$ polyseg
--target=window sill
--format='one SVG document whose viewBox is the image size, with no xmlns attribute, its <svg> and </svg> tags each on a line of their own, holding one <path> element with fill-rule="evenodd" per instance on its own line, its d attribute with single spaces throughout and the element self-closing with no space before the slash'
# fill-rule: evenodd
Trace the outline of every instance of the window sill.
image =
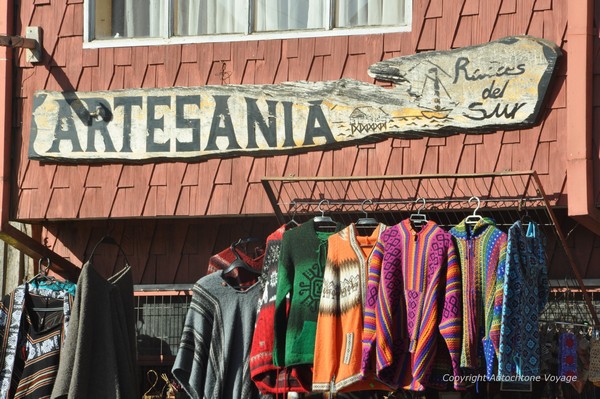
<svg viewBox="0 0 600 399">
<path fill-rule="evenodd" d="M 351 28 L 317 31 L 313 30 L 307 31 L 294 31 L 254 33 L 250 35 L 242 34 L 226 34 L 199 36 L 178 36 L 167 38 L 132 38 L 110 39 L 98 39 L 83 43 L 83 49 L 128 47 L 189 44 L 252 41 L 273 40 L 277 40 L 299 38 L 311 38 L 364 35 L 370 35 L 388 33 L 409 32 L 411 28 L 410 24 L 402 26 L 370 28 Z"/>
</svg>

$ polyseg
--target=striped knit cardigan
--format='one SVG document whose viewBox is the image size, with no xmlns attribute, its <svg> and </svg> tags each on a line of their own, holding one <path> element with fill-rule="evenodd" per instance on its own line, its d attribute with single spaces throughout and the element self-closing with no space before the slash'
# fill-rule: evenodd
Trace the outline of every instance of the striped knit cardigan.
<svg viewBox="0 0 600 399">
<path fill-rule="evenodd" d="M 327 391 L 331 392 L 369 390 L 389 390 L 389 387 L 375 380 L 374 376 L 361 376 L 363 318 L 364 298 L 366 289 L 367 267 L 375 244 L 387 226 L 381 224 L 368 236 L 359 236 L 355 225 L 351 224 L 338 233 L 331 236 L 328 240 L 328 249 L 319 308 L 315 346 L 314 361 L 313 391 Z"/>
<path fill-rule="evenodd" d="M 463 332 L 461 358 L 460 366 L 478 372 L 485 365 L 488 378 L 492 377 L 494 366 L 494 362 L 498 355 L 503 295 L 504 272 L 505 268 L 507 241 L 507 234 L 498 229 L 491 218 L 482 218 L 473 226 L 466 224 L 464 220 L 449 231 L 454 236 L 459 255 L 461 271 L 463 278 Z"/>
<path fill-rule="evenodd" d="M 432 383 L 430 379 L 434 364 L 445 358 L 451 360 L 453 376 L 459 377 L 459 364 L 461 341 L 462 303 L 460 270 L 451 236 L 434 222 L 429 220 L 417 233 L 408 219 L 385 231 L 379 241 L 370 267 L 367 306 L 363 339 L 363 369 L 367 371 L 372 362 L 373 348 L 375 352 L 377 374 L 382 380 L 410 390 L 423 390 Z M 377 290 L 377 300 L 372 302 L 372 294 Z"/>
</svg>

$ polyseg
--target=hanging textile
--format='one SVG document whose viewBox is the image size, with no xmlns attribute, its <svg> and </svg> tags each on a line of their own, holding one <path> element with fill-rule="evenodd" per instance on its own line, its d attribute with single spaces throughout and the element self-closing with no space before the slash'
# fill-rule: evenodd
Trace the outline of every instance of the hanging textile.
<svg viewBox="0 0 600 399">
<path fill-rule="evenodd" d="M 240 249 L 233 245 L 226 248 L 220 252 L 210 257 L 206 274 L 209 274 L 226 270 L 236 258 L 236 254 L 244 262 L 253 269 L 261 271 L 263 269 L 264 253 L 261 248 L 260 254 L 253 258 Z M 232 277 L 237 277 L 236 271 L 234 269 Z"/>
<path fill-rule="evenodd" d="M 259 392 L 250 378 L 249 355 L 257 311 L 257 304 L 261 294 L 261 286 L 258 282 L 245 290 L 237 290 L 225 282 L 218 273 L 213 273 L 200 279 L 194 284 L 192 301 L 185 320 L 180 347 L 172 371 L 173 375 L 192 399 L 210 398 L 215 399 L 259 398 Z"/>
<path fill-rule="evenodd" d="M 399 338 L 392 346 L 392 337 L 401 337 L 404 330 L 403 317 L 397 317 L 397 313 L 404 308 L 403 302 L 404 298 L 397 289 L 380 289 L 382 268 L 385 263 L 385 272 L 389 275 L 384 281 L 394 287 L 402 286 L 402 275 L 396 272 L 400 267 L 400 247 L 394 237 L 389 238 L 391 230 L 387 232 L 383 233 L 375 245 L 369 265 L 367 287 L 365 299 L 364 322 L 362 345 L 362 355 L 361 376 L 366 377 L 377 372 L 377 377 L 393 388 L 410 384 L 410 373 L 404 373 L 402 381 L 399 372 L 406 369 L 409 359 L 407 355 L 408 347 L 406 340 Z M 397 324 L 390 321 L 398 319 Z M 388 306 L 379 306 L 386 302 Z M 386 244 L 390 240 L 390 245 Z"/>
<path fill-rule="evenodd" d="M 11 397 L 36 398 L 49 396 L 56 377 L 60 353 L 67 335 L 71 313 L 72 298 L 67 291 L 35 287 L 28 284 L 23 284 L 4 297 L 0 306 L 0 337 L 2 358 L 0 358 L 0 398 L 5 399 Z M 46 305 L 55 307 L 59 310 L 37 312 L 36 308 L 42 308 Z M 43 374 L 44 379 L 34 378 Z"/>
<path fill-rule="evenodd" d="M 525 229 L 521 221 L 517 221 L 508 230 L 507 252 L 504 284 L 500 338 L 499 367 L 499 376 L 539 376 L 541 371 L 540 366 L 540 347 L 539 316 L 548 300 L 549 288 L 547 273 L 545 250 L 545 238 L 537 223 L 530 221 Z"/>
<path fill-rule="evenodd" d="M 563 377 L 577 377 L 577 340 L 574 333 L 568 331 L 562 333 L 559 338 L 559 361 L 558 376 Z"/>
<path fill-rule="evenodd" d="M 461 358 L 460 367 L 477 372 L 484 367 L 488 378 L 492 377 L 495 358 L 499 349 L 499 343 L 507 238 L 507 234 L 497 228 L 494 221 L 490 218 L 482 217 L 473 227 L 464 220 L 449 231 L 455 239 L 458 252 L 462 278 L 463 312 L 463 325 Z"/>
<path fill-rule="evenodd" d="M 325 232 L 316 230 L 314 218 L 298 227 L 286 232 L 283 237 L 279 263 L 275 315 L 274 319 L 275 333 L 275 342 L 273 352 L 274 364 L 281 367 L 300 366 L 312 366 L 314 359 L 314 346 L 317 320 L 322 283 L 327 251 L 327 240 L 330 235 L 340 230 L 342 226 L 338 223 L 332 231 Z M 290 303 L 289 313 L 286 317 L 286 297 L 289 293 Z"/>
<path fill-rule="evenodd" d="M 361 375 L 364 296 L 366 292 L 367 266 L 370 261 L 375 244 L 387 226 L 379 224 L 370 236 L 359 236 L 353 223 L 341 231 L 328 238 L 327 259 L 324 272 L 323 287 L 320 300 L 316 334 L 314 358 L 313 391 L 324 391 L 329 392 L 371 390 L 389 390 L 388 386 L 376 380 L 374 375 L 368 376 Z"/>
<path fill-rule="evenodd" d="M 259 303 L 259 310 L 250 353 L 250 371 L 252 379 L 262 393 L 270 393 L 277 394 L 289 392 L 310 392 L 310 375 L 299 375 L 295 369 L 289 370 L 273 365 L 274 332 L 274 318 L 277 287 L 277 274 L 281 242 L 285 229 L 284 225 L 268 237 L 264 260 L 264 269 L 267 276 L 263 278 L 264 284 L 262 297 Z M 289 311 L 289 297 L 286 297 L 286 315 Z"/>
<path fill-rule="evenodd" d="M 136 344 L 134 327 L 133 284 L 131 269 L 128 265 L 109 279 L 102 277 L 94 268 L 89 260 L 83 266 L 77 284 L 77 291 L 74 303 L 69 333 L 61 353 L 58 374 L 51 398 L 88 399 L 126 399 L 138 397 Z"/>
<path fill-rule="evenodd" d="M 461 303 L 460 270 L 451 236 L 433 221 L 429 220 L 419 231 L 415 231 L 409 219 L 405 219 L 397 225 L 389 228 L 382 235 L 380 248 L 383 252 L 376 316 L 376 330 L 375 339 L 377 355 L 377 372 L 379 377 L 387 383 L 400 385 L 406 389 L 421 391 L 428 386 L 438 387 L 443 381 L 443 374 L 459 375 Z"/>
<path fill-rule="evenodd" d="M 600 337 L 597 331 L 594 331 L 590 346 L 590 361 L 588 377 L 589 381 L 595 384 L 600 384 Z"/>
</svg>

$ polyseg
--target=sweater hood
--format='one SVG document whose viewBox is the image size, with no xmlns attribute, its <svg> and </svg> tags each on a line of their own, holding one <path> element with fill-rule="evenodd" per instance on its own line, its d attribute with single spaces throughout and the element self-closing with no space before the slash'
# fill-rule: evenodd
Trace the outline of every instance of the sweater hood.
<svg viewBox="0 0 600 399">
<path fill-rule="evenodd" d="M 464 218 L 460 223 L 450 230 L 450 233 L 456 238 L 465 240 L 479 236 L 490 227 L 496 228 L 496 223 L 492 218 L 486 217 L 482 217 L 475 225 L 467 224 Z"/>
</svg>

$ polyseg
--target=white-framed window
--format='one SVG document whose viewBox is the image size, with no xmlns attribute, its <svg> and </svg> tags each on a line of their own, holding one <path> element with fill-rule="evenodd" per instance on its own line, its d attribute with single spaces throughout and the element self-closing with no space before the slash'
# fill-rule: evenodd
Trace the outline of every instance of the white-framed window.
<svg viewBox="0 0 600 399">
<path fill-rule="evenodd" d="M 406 31 L 410 29 L 413 0 L 85 0 L 84 42 L 86 47 L 113 47 L 154 44 L 217 41 L 255 40 L 273 38 L 363 34 L 399 31 Z"/>
</svg>

